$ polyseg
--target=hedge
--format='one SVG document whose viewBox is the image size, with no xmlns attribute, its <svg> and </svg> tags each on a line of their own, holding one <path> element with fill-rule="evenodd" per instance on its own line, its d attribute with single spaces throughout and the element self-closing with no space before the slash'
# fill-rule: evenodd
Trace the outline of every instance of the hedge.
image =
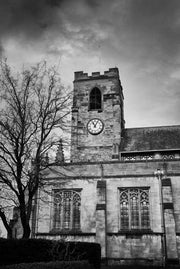
<svg viewBox="0 0 180 269">
<path fill-rule="evenodd" d="M 53 244 L 53 248 L 52 250 L 54 259 L 57 260 L 88 260 L 91 265 L 92 263 L 95 269 L 99 269 L 101 264 L 101 249 L 100 245 L 96 243 L 82 242 L 63 242 L 59 243 L 58 241 L 54 241 Z"/>
<path fill-rule="evenodd" d="M 99 269 L 101 262 L 101 250 L 100 245 L 96 243 L 80 242 L 68 242 L 51 240 L 41 239 L 0 239 L 0 265 L 14 264 L 19 263 L 46 262 L 53 261 L 64 261 L 64 260 L 68 261 L 77 260 L 75 261 L 84 260 L 88 260 L 89 263 L 92 264 L 95 269 Z"/>
<path fill-rule="evenodd" d="M 52 248 L 53 243 L 49 240 L 38 240 L 30 239 L 26 240 L 22 239 L 23 240 L 9 239 L 0 239 L 0 254 L 1 258 L 0 261 L 0 265 L 5 264 L 11 264 L 27 262 L 28 263 L 32 262 L 51 261 L 52 259 L 50 252 Z"/>
<path fill-rule="evenodd" d="M 55 262 L 51 262 L 43 263 L 45 262 L 37 263 L 24 263 L 9 265 L 0 266 L 0 269 L 84 269 L 84 268 L 88 269 L 92 269 L 92 266 L 86 261 L 57 261 Z"/>
</svg>

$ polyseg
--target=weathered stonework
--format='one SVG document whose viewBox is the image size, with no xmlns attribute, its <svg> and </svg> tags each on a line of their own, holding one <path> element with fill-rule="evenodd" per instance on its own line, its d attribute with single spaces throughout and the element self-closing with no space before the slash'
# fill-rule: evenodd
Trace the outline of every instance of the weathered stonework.
<svg viewBox="0 0 180 269">
<path fill-rule="evenodd" d="M 38 202 L 38 224 L 36 227 L 36 237 L 62 239 L 77 241 L 101 242 L 102 248 L 102 257 L 108 257 L 110 263 L 118 263 L 122 264 L 136 261 L 140 263 L 148 261 L 149 264 L 162 264 L 163 260 L 162 247 L 162 240 L 163 232 L 161 224 L 161 215 L 158 184 L 158 180 L 154 175 L 154 171 L 159 167 L 163 167 L 163 161 L 151 162 L 140 162 L 136 163 L 130 162 L 117 162 L 89 163 L 70 164 L 56 167 L 50 170 L 46 175 L 48 193 L 51 193 L 54 188 L 82 188 L 81 229 L 80 233 L 74 234 L 53 233 L 51 224 L 52 218 L 52 202 L 44 204 L 42 200 L 43 195 L 40 194 L 41 198 Z M 119 222 L 119 202 L 118 189 L 124 187 L 150 187 L 150 209 L 151 221 L 150 225 L 151 229 L 148 231 L 129 233 L 120 231 Z M 165 209 L 167 253 L 169 259 L 177 259 L 180 254 L 180 241 L 178 236 L 176 241 L 176 234 L 180 225 L 180 218 L 175 217 L 174 220 L 169 209 Z M 179 170 L 179 161 L 171 161 L 169 164 L 169 175 L 173 188 L 180 179 Z M 178 191 L 173 197 L 173 203 L 176 212 L 175 216 L 179 215 L 178 201 L 175 200 L 178 195 Z M 170 192 L 166 190 L 164 193 L 164 201 L 171 201 L 172 198 L 168 198 Z M 51 201 L 51 195 L 46 194 L 44 198 L 47 201 Z M 103 198 L 106 189 L 106 199 Z M 51 171 L 54 170 L 54 175 Z"/>
<path fill-rule="evenodd" d="M 123 104 L 123 93 L 117 68 L 106 70 L 102 76 L 99 72 L 95 72 L 90 76 L 82 72 L 75 72 L 74 89 L 74 95 L 72 111 L 72 119 L 71 162 L 51 165 L 44 173 L 45 191 L 39 190 L 36 202 L 36 222 L 34 230 L 34 236 L 43 238 L 60 239 L 75 241 L 97 242 L 101 243 L 102 258 L 106 258 L 109 264 L 134 264 L 161 265 L 170 262 L 177 264 L 180 258 L 180 126 L 168 126 L 126 129 L 124 125 Z M 79 190 L 81 195 L 80 218 L 80 229 L 76 230 L 53 230 L 54 209 L 53 191 L 58 189 L 69 190 Z M 148 207 L 148 217 L 149 223 L 147 227 L 141 226 L 134 228 L 128 226 L 124 229 L 121 223 L 121 206 L 132 206 L 129 201 L 120 205 L 120 191 L 125 190 L 144 190 L 148 193 L 148 203 L 142 202 L 139 210 L 147 209 L 144 204 Z M 101 91 L 102 99 L 101 109 L 90 110 L 90 92 L 95 86 Z M 99 118 L 103 123 L 103 130 L 97 136 L 88 132 L 87 125 L 92 118 Z M 154 176 L 157 169 L 164 172 L 158 177 Z M 128 221 L 133 216 L 128 212 Z"/>
<path fill-rule="evenodd" d="M 99 180 L 101 181 L 97 181 L 97 196 L 96 215 L 96 242 L 100 243 L 101 245 L 101 254 L 102 258 L 106 258 L 107 256 L 107 248 L 106 250 L 107 244 L 107 232 L 106 227 L 107 229 L 107 222 L 106 224 L 107 219 L 106 210 L 106 181 L 104 180 Z"/>
<path fill-rule="evenodd" d="M 110 259 L 109 264 L 129 264 L 133 262 L 134 263 L 143 263 L 141 262 L 151 265 L 160 265 L 162 261 L 161 244 L 161 235 L 157 235 L 151 234 L 153 235 L 133 235 L 129 236 L 123 235 L 114 235 L 108 236 L 108 247 L 109 245 L 108 251 Z"/>
<path fill-rule="evenodd" d="M 117 67 L 104 72 L 104 76 L 97 73 L 90 76 L 81 72 L 75 72 L 73 106 L 72 110 L 71 155 L 71 160 L 74 162 L 106 160 L 111 160 L 114 148 L 112 146 L 116 144 L 120 147 L 121 137 L 121 132 L 124 125 L 123 104 L 123 96 L 122 87 L 119 78 L 119 73 Z M 89 110 L 89 97 L 90 91 L 95 87 L 101 90 L 102 98 L 102 110 Z M 88 121 L 93 118 L 98 118 L 103 121 L 104 127 L 102 133 L 95 137 L 88 132 L 87 127 Z"/>
</svg>

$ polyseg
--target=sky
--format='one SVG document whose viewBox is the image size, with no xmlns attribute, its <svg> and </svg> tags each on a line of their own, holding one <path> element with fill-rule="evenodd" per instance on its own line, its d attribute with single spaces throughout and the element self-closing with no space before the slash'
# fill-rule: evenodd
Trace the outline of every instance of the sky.
<svg viewBox="0 0 180 269">
<path fill-rule="evenodd" d="M 75 71 L 93 72 L 99 71 L 102 73 L 112 67 L 118 67 L 121 81 L 124 91 L 125 113 L 126 127 L 138 127 L 180 124 L 180 8 L 180 0 L 174 0 L 15 0 L 0 0 L 0 52 L 2 57 L 6 57 L 10 65 L 19 70 L 24 66 L 32 65 L 44 59 L 50 64 L 59 65 L 59 71 L 64 84 L 72 86 Z"/>
</svg>

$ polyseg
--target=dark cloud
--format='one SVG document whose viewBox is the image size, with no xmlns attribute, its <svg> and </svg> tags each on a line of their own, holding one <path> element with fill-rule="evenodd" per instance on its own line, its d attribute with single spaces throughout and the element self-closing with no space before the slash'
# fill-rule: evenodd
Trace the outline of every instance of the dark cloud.
<svg viewBox="0 0 180 269">
<path fill-rule="evenodd" d="M 99 7 L 100 5 L 100 1 L 96 0 L 86 0 L 87 3 L 90 7 L 95 8 Z"/>
<path fill-rule="evenodd" d="M 169 104 L 168 107 L 177 112 L 180 106 L 177 96 L 179 86 L 180 64 L 180 0 L 174 0 L 65 0 L 0 0 L 0 43 L 4 45 L 5 51 L 9 52 L 10 57 L 17 61 L 29 61 L 27 50 L 33 61 L 45 57 L 53 61 L 60 57 L 64 59 L 63 65 L 66 66 L 66 76 L 76 70 L 98 71 L 101 67 L 105 70 L 110 67 L 119 66 L 122 82 L 125 89 L 126 96 L 128 96 L 126 109 L 131 109 L 138 119 L 144 110 L 149 111 L 149 116 L 154 111 L 158 116 L 157 106 L 163 109 L 165 117 L 163 118 L 168 118 L 166 109 L 164 104 Z M 145 100 L 144 103 L 139 104 L 139 100 Z M 163 120 L 161 115 L 159 121 Z M 177 101 L 173 101 L 174 96 Z"/>
<path fill-rule="evenodd" d="M 174 64 L 178 60 L 180 39 L 180 21 L 179 17 L 180 11 L 180 0 L 115 0 L 111 1 L 107 0 L 39 0 L 0 0 L 0 41 L 10 38 L 14 38 L 23 43 L 34 42 L 38 42 L 40 48 L 53 55 L 63 53 L 68 50 L 61 48 L 63 42 L 70 45 L 74 50 L 80 48 L 81 51 L 96 55 L 98 49 L 105 61 L 117 61 L 121 57 L 120 61 L 136 65 L 136 68 L 145 72 L 154 72 L 163 65 L 168 65 L 169 72 L 169 66 Z M 61 44 L 56 43 L 57 38 L 62 40 Z"/>
<path fill-rule="evenodd" d="M 0 38 L 11 35 L 16 35 L 20 34 L 25 36 L 27 38 L 37 38 L 43 34 L 48 28 L 53 26 L 58 28 L 61 32 L 61 28 L 63 28 L 62 15 L 63 11 L 67 12 L 67 16 L 70 15 L 67 19 L 71 21 L 79 21 L 79 16 L 84 17 L 82 13 L 86 13 L 86 9 L 90 8 L 93 9 L 98 7 L 99 5 L 97 0 L 80 0 L 76 1 L 70 0 L 18 0 L 14 1 L 10 0 L 0 0 Z M 84 6 L 83 12 L 81 11 L 81 6 Z"/>
<path fill-rule="evenodd" d="M 27 38 L 37 38 L 50 26 L 58 20 L 59 20 L 57 12 L 59 8 L 60 8 L 64 1 L 62 0 L 18 0 L 14 1 L 10 0 L 0 0 L 0 38 L 6 37 L 14 35 L 23 35 Z"/>
<path fill-rule="evenodd" d="M 46 46 L 47 50 L 52 51 L 48 47 L 50 43 L 55 42 L 57 38 L 61 37 L 64 38 L 70 42 L 84 43 L 84 45 L 89 44 L 89 38 L 91 38 L 91 42 L 96 39 L 94 32 L 90 29 L 89 25 L 93 22 L 93 11 L 98 8 L 99 4 L 97 0 L 76 0 L 78 1 L 70 0 L 18 0 L 14 1 L 10 0 L 0 0 L 0 41 L 3 45 L 3 40 L 14 39 L 23 44 L 39 42 L 39 46 Z M 75 26 L 79 30 L 74 30 Z M 61 49 L 57 49 L 58 54 Z"/>
<path fill-rule="evenodd" d="M 79 38 L 86 43 L 89 35 L 93 44 L 94 38 L 112 43 L 119 43 L 119 49 L 122 49 L 123 46 L 132 49 L 128 51 L 133 54 L 135 50 L 141 49 L 142 53 L 148 49 L 156 57 L 156 53 L 160 51 L 168 53 L 176 53 L 179 42 L 179 23 L 176 22 L 179 18 L 180 6 L 179 0 L 114 0 L 113 1 L 105 0 L 100 1 L 96 0 L 18 0 L 14 1 L 10 0 L 0 0 L 0 40 L 4 37 L 21 35 L 28 39 L 39 39 L 45 33 L 49 31 L 55 31 L 56 35 L 62 33 L 69 38 Z M 76 35 L 73 35 L 74 32 L 73 27 L 77 27 Z M 67 29 L 66 24 L 72 26 Z M 102 32 L 106 37 L 107 40 L 102 36 Z M 158 45 L 158 50 L 155 46 Z"/>
<path fill-rule="evenodd" d="M 2 45 L 1 44 L 0 42 L 0 60 L 3 56 L 4 58 L 4 49 Z"/>
</svg>

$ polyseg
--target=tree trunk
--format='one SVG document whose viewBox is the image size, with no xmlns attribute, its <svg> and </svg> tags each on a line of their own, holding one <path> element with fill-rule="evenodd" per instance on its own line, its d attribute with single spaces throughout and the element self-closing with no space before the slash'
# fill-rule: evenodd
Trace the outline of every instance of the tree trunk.
<svg viewBox="0 0 180 269">
<path fill-rule="evenodd" d="M 13 238 L 12 233 L 12 229 L 8 229 L 7 233 L 7 237 L 8 239 L 12 239 Z"/>
<path fill-rule="evenodd" d="M 26 214 L 24 212 L 20 212 L 22 226 L 23 230 L 23 234 L 22 238 L 29 238 L 30 236 L 31 231 L 29 223 L 29 219 L 28 219 Z"/>
<path fill-rule="evenodd" d="M 6 217 L 4 212 L 0 209 L 0 216 L 3 223 L 7 231 L 7 237 L 10 239 L 12 239 L 12 229 L 7 221 Z"/>
<path fill-rule="evenodd" d="M 28 239 L 30 236 L 31 231 L 29 223 L 24 226 L 23 227 L 23 237 L 22 238 Z"/>
<path fill-rule="evenodd" d="M 26 211 L 26 207 L 24 201 L 22 201 L 24 200 L 20 201 L 20 217 L 23 230 L 23 234 L 22 238 L 29 238 L 30 236 L 31 231 L 29 223 L 30 217 L 28 217 Z"/>
</svg>

